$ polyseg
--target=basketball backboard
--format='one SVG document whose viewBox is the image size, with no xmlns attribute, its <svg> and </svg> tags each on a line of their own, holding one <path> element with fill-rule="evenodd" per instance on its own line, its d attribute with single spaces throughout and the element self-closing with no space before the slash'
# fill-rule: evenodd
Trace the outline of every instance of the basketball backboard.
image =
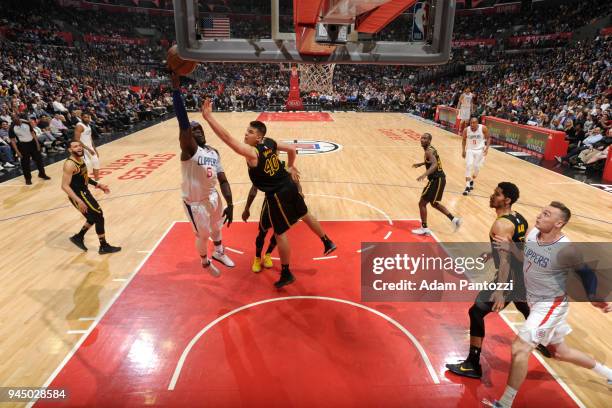
<svg viewBox="0 0 612 408">
<path fill-rule="evenodd" d="M 452 34 L 455 9 L 455 0 L 430 0 L 419 2 L 412 0 L 403 0 L 412 7 L 416 3 L 422 3 L 427 12 L 420 15 L 423 38 L 418 39 L 408 38 L 404 41 L 380 41 L 357 34 L 356 26 L 378 8 L 356 15 L 361 9 L 349 6 L 360 3 L 375 7 L 379 4 L 389 3 L 389 0 L 332 0 L 320 4 L 326 4 L 328 13 L 317 12 L 317 24 L 312 26 L 318 40 L 329 34 L 324 29 L 336 29 L 326 24 L 333 18 L 332 23 L 339 23 L 339 27 L 347 26 L 345 42 L 331 38 L 335 45 L 330 46 L 311 39 L 306 40 L 325 51 L 317 53 L 304 52 L 304 48 L 300 46 L 301 37 L 296 41 L 296 32 L 281 32 L 279 25 L 279 0 L 272 0 L 271 17 L 272 32 L 269 38 L 201 38 L 200 29 L 204 16 L 199 9 L 197 0 L 174 0 L 176 36 L 179 54 L 182 58 L 199 61 L 222 62 L 276 63 L 369 64 L 412 65 L 433 65 L 446 63 L 450 56 Z M 302 5 L 309 6 L 318 1 L 304 0 L 288 0 L 298 6 Z"/>
</svg>

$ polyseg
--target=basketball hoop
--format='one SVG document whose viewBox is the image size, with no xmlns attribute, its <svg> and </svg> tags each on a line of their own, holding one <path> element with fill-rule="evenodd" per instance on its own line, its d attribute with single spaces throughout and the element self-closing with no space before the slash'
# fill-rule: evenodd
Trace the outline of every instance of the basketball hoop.
<svg viewBox="0 0 612 408">
<path fill-rule="evenodd" d="M 298 67 L 301 74 L 300 77 L 300 90 L 304 92 L 310 92 L 315 91 L 321 94 L 333 94 L 333 79 L 334 69 L 336 64 L 298 64 Z"/>
</svg>

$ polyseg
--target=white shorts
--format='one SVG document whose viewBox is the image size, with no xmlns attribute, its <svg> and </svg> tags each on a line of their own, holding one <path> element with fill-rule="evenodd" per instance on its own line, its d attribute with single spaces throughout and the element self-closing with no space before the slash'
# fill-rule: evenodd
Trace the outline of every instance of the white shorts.
<svg viewBox="0 0 612 408">
<path fill-rule="evenodd" d="M 100 169 L 100 165 L 98 155 L 96 154 L 90 154 L 88 150 L 84 149 L 84 154 L 83 159 L 85 163 L 88 170 L 89 171 L 93 170 L 91 169 L 96 169 L 96 170 Z"/>
<path fill-rule="evenodd" d="M 199 238 L 205 241 L 210 237 L 214 241 L 221 241 L 221 231 L 223 224 L 223 219 L 222 215 L 223 211 L 218 193 L 216 191 L 209 196 L 209 201 L 189 203 L 184 202 L 185 213 L 190 221 L 195 234 Z"/>
<path fill-rule="evenodd" d="M 484 163 L 485 158 L 484 153 L 484 149 L 475 150 L 473 149 L 466 149 L 466 177 L 470 177 L 475 174 L 477 174 Z"/>
<path fill-rule="evenodd" d="M 519 328 L 518 334 L 520 338 L 534 346 L 541 344 L 545 346 L 558 344 L 573 330 L 566 322 L 569 310 L 569 303 L 566 297 L 562 297 L 550 302 L 540 302 L 530 303 L 530 313 L 523 326 Z"/>
<path fill-rule="evenodd" d="M 463 121 L 469 121 L 471 117 L 471 109 L 469 108 L 463 108 L 459 110 L 458 118 Z"/>
</svg>

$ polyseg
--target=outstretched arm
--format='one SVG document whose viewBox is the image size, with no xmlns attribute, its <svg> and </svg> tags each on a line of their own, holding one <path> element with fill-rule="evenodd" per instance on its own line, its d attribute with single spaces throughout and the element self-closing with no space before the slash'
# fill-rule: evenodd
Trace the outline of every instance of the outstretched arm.
<svg viewBox="0 0 612 408">
<path fill-rule="evenodd" d="M 248 160 L 257 160 L 257 156 L 256 149 L 249 145 L 241 142 L 231 136 L 229 132 L 224 128 L 214 118 L 212 114 L 212 102 L 208 97 L 202 106 L 202 115 L 217 136 L 234 151 L 240 155 L 244 156 Z"/>
<path fill-rule="evenodd" d="M 190 124 L 181 94 L 179 89 L 180 85 L 180 77 L 177 73 L 172 73 L 172 86 L 173 90 L 172 95 L 174 109 L 179 125 L 180 130 L 179 137 L 179 142 L 182 154 L 181 160 L 188 160 L 197 152 L 197 144 L 191 133 Z"/>
</svg>

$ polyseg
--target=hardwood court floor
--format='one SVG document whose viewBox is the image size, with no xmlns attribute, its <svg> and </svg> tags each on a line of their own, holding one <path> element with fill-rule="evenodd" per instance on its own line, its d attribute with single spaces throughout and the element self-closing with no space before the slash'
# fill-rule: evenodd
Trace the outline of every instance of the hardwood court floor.
<svg viewBox="0 0 612 408">
<path fill-rule="evenodd" d="M 135 270 L 172 222 L 185 219 L 181 204 L 178 135 L 176 120 L 170 120 L 99 148 L 102 164 L 108 172 L 102 180 L 111 186 L 111 194 L 106 196 L 95 190 L 107 218 L 107 238 L 113 244 L 123 246 L 123 252 L 110 256 L 99 256 L 93 230 L 85 240 L 91 251 L 82 254 L 67 240 L 84 222 L 60 190 L 61 162 L 47 167 L 52 180 L 44 183 L 35 177 L 33 186 L 24 186 L 22 177 L 0 185 L 1 202 L 0 275 L 3 283 L 0 290 L 0 381 L 3 386 L 40 386 L 45 382 L 102 310 L 112 301 L 131 273 Z M 491 150 L 472 196 L 462 197 L 464 166 L 460 151 L 460 139 L 456 136 L 401 114 L 333 113 L 333 122 L 268 122 L 269 136 L 278 140 L 328 141 L 342 145 L 336 152 L 298 157 L 297 165 L 302 174 L 302 182 L 311 210 L 322 220 L 384 219 L 382 212 L 392 219 L 418 219 L 417 201 L 424 184 L 414 181 L 422 169 L 412 169 L 411 164 L 422 159 L 423 153 L 418 141 L 419 132 L 428 131 L 434 135 L 433 144 L 439 151 L 448 179 L 443 201 L 451 211 L 465 217 L 460 232 L 452 233 L 448 220 L 430 210 L 429 224 L 442 242 L 485 242 L 494 214 L 488 207 L 488 197 L 498 181 L 512 181 L 520 187 L 521 197 L 515 207 L 533 224 L 540 207 L 553 200 L 563 201 L 575 214 L 565 232 L 575 241 L 612 242 L 612 201 L 607 193 L 496 151 Z M 612 351 L 609 345 L 612 316 L 604 315 L 587 304 L 573 304 L 570 321 L 574 331 L 567 340 L 570 344 L 591 353 L 612 365 Z M 609 405 L 609 390 L 590 372 L 554 362 L 549 363 L 587 407 Z M 234 217 L 237 223 L 250 185 L 243 160 L 230 151 L 208 130 L 208 142 L 220 150 L 224 167 L 231 184 L 236 205 Z M 258 118 L 258 113 L 223 113 L 217 117 L 236 137 L 242 138 L 247 122 Z M 262 199 L 258 197 L 250 213 L 257 214 Z M 514 313 L 506 313 L 509 321 L 520 320 Z M 456 340 L 467 345 L 467 336 Z M 199 120 L 199 114 L 191 114 L 192 119 Z"/>
</svg>

